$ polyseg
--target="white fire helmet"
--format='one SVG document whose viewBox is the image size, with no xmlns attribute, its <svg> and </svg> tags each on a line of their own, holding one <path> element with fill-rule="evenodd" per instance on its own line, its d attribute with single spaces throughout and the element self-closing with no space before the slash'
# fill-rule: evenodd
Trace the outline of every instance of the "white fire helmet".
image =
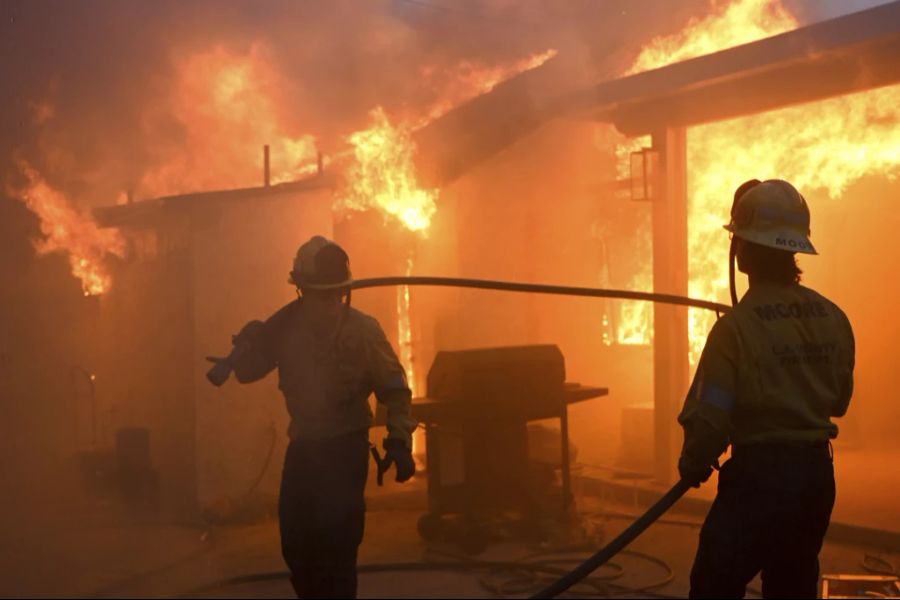
<svg viewBox="0 0 900 600">
<path fill-rule="evenodd" d="M 352 282 L 348 254 L 337 244 L 318 234 L 300 246 L 294 259 L 288 282 L 299 288 L 315 290 L 320 289 L 337 289 L 349 286 Z"/>
<path fill-rule="evenodd" d="M 736 237 L 764 246 L 789 252 L 797 252 L 807 254 L 818 254 L 810 240 L 810 212 L 804 197 L 787 181 L 772 179 L 754 185 L 734 200 L 731 212 L 731 222 L 723 227 Z"/>
</svg>

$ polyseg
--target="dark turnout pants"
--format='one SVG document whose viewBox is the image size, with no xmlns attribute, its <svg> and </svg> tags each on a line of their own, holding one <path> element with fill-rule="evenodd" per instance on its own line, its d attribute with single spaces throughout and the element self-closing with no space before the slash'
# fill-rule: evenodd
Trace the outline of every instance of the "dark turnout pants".
<svg viewBox="0 0 900 600">
<path fill-rule="evenodd" d="M 796 447 L 767 445 L 738 447 L 720 471 L 718 493 L 700 533 L 699 547 L 691 575 L 690 598 L 743 598 L 748 583 L 761 571 L 763 596 L 769 598 L 816 598 L 819 570 L 818 557 L 829 522 L 835 496 L 834 472 L 828 443 L 811 447 Z"/>
<path fill-rule="evenodd" d="M 279 505 L 279 512 L 282 553 L 291 573 L 291 581 L 298 598 L 355 598 L 357 590 L 356 560 L 358 547 L 363 538 L 365 505 L 364 494 L 368 463 L 368 431 L 362 431 L 323 441 L 292 440 L 287 450 L 282 477 Z"/>
</svg>

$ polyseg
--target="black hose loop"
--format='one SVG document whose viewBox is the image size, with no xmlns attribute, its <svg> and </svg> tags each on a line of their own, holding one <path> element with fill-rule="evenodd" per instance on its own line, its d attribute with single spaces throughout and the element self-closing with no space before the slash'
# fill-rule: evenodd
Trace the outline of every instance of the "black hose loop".
<svg viewBox="0 0 900 600">
<path fill-rule="evenodd" d="M 679 480 L 666 494 L 612 541 L 568 574 L 544 589 L 529 598 L 536 599 L 554 598 L 588 576 L 594 571 L 622 550 L 658 519 L 682 497 L 691 486 L 683 480 Z"/>
</svg>

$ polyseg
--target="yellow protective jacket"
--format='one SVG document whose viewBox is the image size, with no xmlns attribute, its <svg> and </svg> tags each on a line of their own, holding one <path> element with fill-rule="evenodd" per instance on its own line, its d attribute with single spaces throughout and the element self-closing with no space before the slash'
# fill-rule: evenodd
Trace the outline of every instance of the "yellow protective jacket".
<svg viewBox="0 0 900 600">
<path fill-rule="evenodd" d="M 404 370 L 378 322 L 373 318 L 353 308 L 348 309 L 336 334 L 323 339 L 316 337 L 304 312 L 302 298 L 284 307 L 264 323 L 252 322 L 236 338 L 236 345 L 242 345 L 241 351 L 233 362 L 234 374 L 242 384 L 259 380 L 277 367 L 279 375 L 279 388 L 283 392 L 291 419 L 288 433 L 291 439 L 322 440 L 370 427 L 374 418 L 367 399 L 374 392 L 377 400 L 387 407 L 388 438 L 400 439 L 409 446 L 416 423 L 410 416 L 411 394 Z"/>
<path fill-rule="evenodd" d="M 753 285 L 734 309 L 717 321 L 710 333 L 679 420 L 685 431 L 684 456 L 711 465 L 730 443 L 737 445 L 774 443 L 803 444 L 825 441 L 837 436 L 838 428 L 830 419 L 845 415 L 852 395 L 855 352 L 853 332 L 848 319 L 840 308 L 817 292 L 798 284 L 786 285 L 764 283 Z"/>
</svg>

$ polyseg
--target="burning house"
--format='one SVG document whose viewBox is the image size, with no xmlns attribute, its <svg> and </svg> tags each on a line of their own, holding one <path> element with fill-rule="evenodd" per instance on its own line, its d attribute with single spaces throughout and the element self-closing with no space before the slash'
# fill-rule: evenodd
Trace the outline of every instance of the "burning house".
<svg viewBox="0 0 900 600">
<path fill-rule="evenodd" d="M 348 251 L 354 277 L 437 276 L 656 292 L 728 304 L 727 220 L 734 186 L 750 177 L 788 179 L 800 188 L 813 210 L 812 234 L 822 257 L 800 261 L 805 282 L 834 298 L 847 311 L 857 336 L 856 389 L 849 416 L 839 422 L 836 469 L 840 489 L 830 536 L 895 548 L 900 532 L 894 503 L 897 405 L 889 399 L 898 379 L 892 343 L 899 326 L 892 307 L 899 290 L 884 269 L 894 263 L 900 144 L 900 1 L 805 25 L 780 2 L 733 0 L 672 34 L 658 36 L 630 58 L 613 53 L 586 69 L 582 57 L 549 47 L 494 67 L 462 67 L 449 91 L 414 108 L 371 108 L 366 121 L 324 142 L 278 122 L 279 89 L 289 85 L 257 43 L 242 57 L 221 46 L 178 60 L 171 111 L 181 116 L 183 146 L 166 148 L 174 156 L 139 174 L 117 201 L 80 213 L 27 162 L 19 195 L 42 220 L 42 252 L 66 251 L 72 273 L 81 280 L 87 316 L 73 337 L 91 331 L 77 375 L 76 446 L 87 469 L 102 470 L 128 454 L 143 471 L 143 485 L 162 515 L 224 521 L 250 499 L 274 503 L 289 422 L 274 376 L 253 386 L 209 386 L 206 357 L 227 353 L 232 337 L 249 319 L 264 319 L 295 297 L 286 279 L 297 245 L 314 235 L 326 235 Z M 413 395 L 419 399 L 453 387 L 440 372 L 490 388 L 498 405 L 510 400 L 530 405 L 547 372 L 576 400 L 496 428 L 505 449 L 492 457 L 514 474 L 502 483 L 509 489 L 520 476 L 512 446 L 526 456 L 552 436 L 544 451 L 555 461 L 561 432 L 563 469 L 552 468 L 552 488 L 561 480 L 567 495 L 622 492 L 653 498 L 675 481 L 682 436 L 676 418 L 716 313 L 657 303 L 436 287 L 397 286 L 353 291 L 352 304 L 379 320 L 405 368 Z M 435 426 L 414 436 L 416 457 L 431 475 L 465 470 L 451 457 L 455 438 Z M 504 386 L 464 371 L 474 355 L 532 386 Z M 709 484 L 687 498 L 705 509 L 714 492 Z M 144 116 L 156 125 L 166 122 L 161 109 Z M 516 364 L 520 347 L 538 349 Z M 426 68 L 422 79 L 440 78 Z"/>
<path fill-rule="evenodd" d="M 896 5 L 891 4 L 653 70 L 671 57 L 641 58 L 629 76 L 578 90 L 572 71 L 553 60 L 418 128 L 410 140 L 397 139 L 383 113 L 373 113 L 374 126 L 349 138 L 355 153 L 345 172 L 347 191 L 317 177 L 272 187 L 156 200 L 101 210 L 101 224 L 120 227 L 160 220 L 158 215 L 187 210 L 208 231 L 210 250 L 164 242 L 186 254 L 198 278 L 210 277 L 200 255 L 220 261 L 212 280 L 223 288 L 170 283 L 193 304 L 191 320 L 205 322 L 181 364 L 190 364 L 197 396 L 184 410 L 223 414 L 203 383 L 197 358 L 228 340 L 224 332 L 237 330 L 242 315 L 272 313 L 283 294 L 259 287 L 258 235 L 225 232 L 216 215 L 248 210 L 232 226 L 279 222 L 285 239 L 277 251 L 266 248 L 268 281 L 280 283 L 292 242 L 316 231 L 329 233 L 349 249 L 357 274 L 425 274 L 581 285 L 644 285 L 634 271 L 648 273 L 654 292 L 721 298 L 724 257 L 706 223 L 726 219 L 727 203 L 719 202 L 710 179 L 731 181 L 733 166 L 716 162 L 707 148 L 741 135 L 742 122 L 788 121 L 803 110 L 844 113 L 840 127 L 879 127 L 878 114 L 895 95 Z M 417 391 L 423 388 L 424 370 L 439 349 L 559 342 L 567 351 L 568 372 L 575 379 L 609 384 L 622 405 L 589 409 L 574 436 L 607 437 L 608 443 L 584 451 L 599 461 L 615 459 L 621 437 L 647 436 L 648 411 L 629 407 L 653 397 L 653 435 L 623 454 L 655 450 L 655 475 L 661 482 L 671 478 L 680 439 L 674 419 L 708 321 L 707 316 L 659 305 L 633 331 L 624 308 L 553 298 L 487 296 L 478 291 L 403 290 L 359 293 L 354 301 L 390 325 Z M 829 170 L 809 148 L 799 148 L 791 167 L 815 185 L 821 180 L 834 195 L 853 180 L 891 167 L 887 156 L 842 176 L 839 172 L 806 175 L 805 169 Z M 252 479 L 252 461 L 233 437 L 216 443 L 196 446 L 224 473 L 243 460 L 250 471 L 220 478 L 233 483 Z M 629 159 L 626 181 L 615 184 L 616 159 L 601 136 L 614 136 L 602 124 L 609 123 L 628 136 L 651 135 Z M 244 256 L 244 287 L 260 289 L 255 312 L 233 302 L 221 307 L 233 282 L 225 265 L 238 264 Z M 355 215 L 332 224 L 329 202 L 335 194 L 343 209 L 377 206 L 386 217 Z M 286 215 L 264 216 L 264 195 L 285 199 L 283 211 L 297 210 L 295 227 Z M 835 203 L 823 202 L 816 230 L 828 241 Z M 418 149 L 421 185 L 409 170 L 413 139 Z M 233 436 L 251 422 L 234 412 Z M 850 278 L 834 272 L 825 280 L 836 286 Z M 627 236 L 604 235 L 603 228 L 625 228 Z M 218 310 L 235 311 L 229 318 L 211 316 Z M 207 501 L 224 490 L 199 493 Z M 803 165 L 804 151 L 817 163 Z M 197 424 L 198 441 L 207 427 Z M 503 249 L 518 249 L 514 260 Z M 699 46 L 695 54 L 717 49 Z M 755 146 L 744 141 L 745 155 Z M 160 391 L 151 396 L 180 396 Z M 860 147 L 869 140 L 860 132 Z M 192 289 L 209 293 L 201 299 Z"/>
</svg>

